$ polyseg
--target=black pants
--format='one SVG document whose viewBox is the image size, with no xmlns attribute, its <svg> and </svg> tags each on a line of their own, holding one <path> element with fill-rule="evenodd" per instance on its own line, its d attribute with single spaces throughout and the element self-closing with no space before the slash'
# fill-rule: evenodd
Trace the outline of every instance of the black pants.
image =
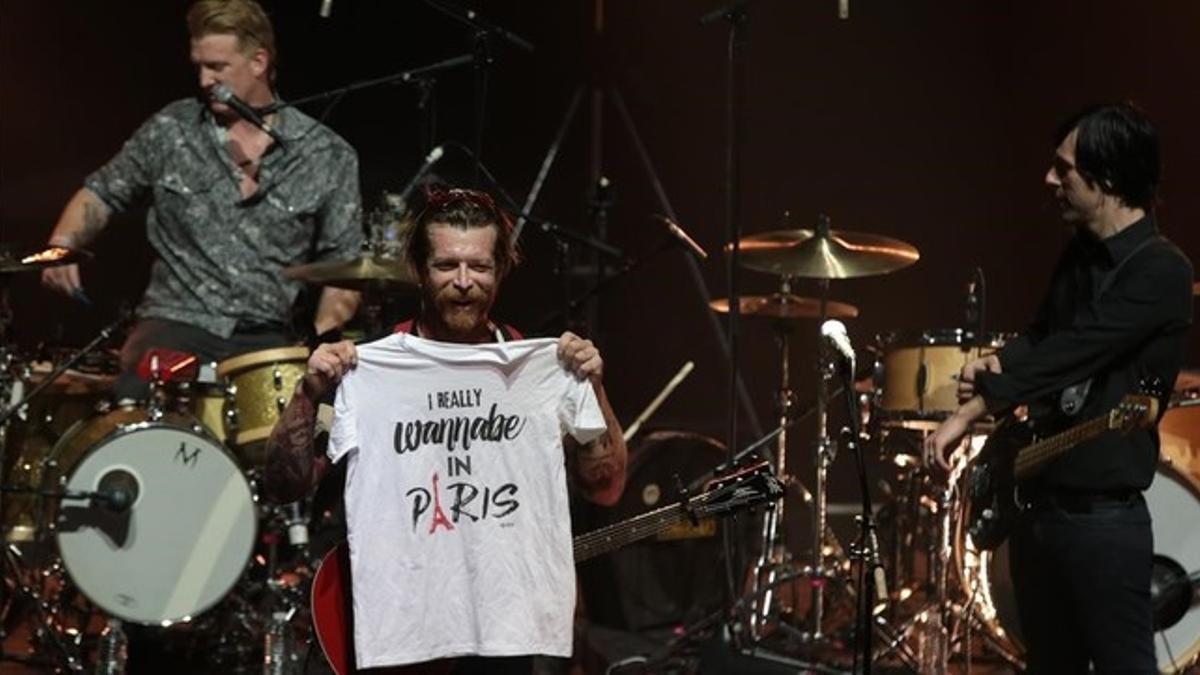
<svg viewBox="0 0 1200 675">
<path fill-rule="evenodd" d="M 120 360 L 121 372 L 114 386 L 115 399 L 146 399 L 148 388 L 146 383 L 138 378 L 136 369 L 144 353 L 151 348 L 173 349 L 196 355 L 203 362 L 218 361 L 243 353 L 293 344 L 294 340 L 282 329 L 261 329 L 235 332 L 230 338 L 226 339 L 195 326 L 170 320 L 150 318 L 139 320 L 129 334 L 121 349 Z"/>
<path fill-rule="evenodd" d="M 1028 672 L 1033 675 L 1087 673 L 1090 661 L 1098 673 L 1157 673 L 1150 594 L 1153 546 L 1150 514 L 1140 493 L 1126 500 L 1104 499 L 1067 505 L 1050 500 L 1025 514 L 1013 534 L 1010 547 L 1011 567 L 1022 629 L 1028 648 Z"/>
</svg>

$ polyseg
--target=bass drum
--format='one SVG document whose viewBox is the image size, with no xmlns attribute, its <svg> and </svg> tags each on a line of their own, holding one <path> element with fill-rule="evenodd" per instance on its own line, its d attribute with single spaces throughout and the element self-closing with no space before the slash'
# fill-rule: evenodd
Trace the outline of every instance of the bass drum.
<svg viewBox="0 0 1200 675">
<path fill-rule="evenodd" d="M 1024 651 L 1009 568 L 1007 542 L 992 552 L 977 552 L 961 525 L 955 552 L 955 561 L 963 592 L 974 601 L 975 613 L 987 629 L 986 637 L 995 648 L 1008 652 L 1011 657 L 1022 658 Z M 1195 527 L 1200 514 L 1200 479 L 1190 473 L 1178 471 L 1167 460 L 1160 464 L 1153 481 L 1145 496 L 1151 516 L 1156 557 L 1171 559 L 1189 573 L 1200 569 L 1200 528 Z M 1193 604 L 1176 623 L 1154 634 L 1158 669 L 1165 674 L 1179 672 L 1200 656 L 1200 604 Z"/>
<path fill-rule="evenodd" d="M 52 510 L 58 547 L 69 575 L 88 598 L 108 614 L 133 623 L 163 625 L 188 620 L 215 604 L 230 590 L 246 568 L 256 536 L 256 510 L 249 484 L 225 449 L 191 416 L 169 414 L 156 421 L 142 408 L 121 408 L 73 426 L 53 450 L 53 466 L 61 470 L 53 486 L 71 492 L 96 492 L 119 496 L 123 504 L 76 498 L 62 500 L 61 506 Z"/>
</svg>

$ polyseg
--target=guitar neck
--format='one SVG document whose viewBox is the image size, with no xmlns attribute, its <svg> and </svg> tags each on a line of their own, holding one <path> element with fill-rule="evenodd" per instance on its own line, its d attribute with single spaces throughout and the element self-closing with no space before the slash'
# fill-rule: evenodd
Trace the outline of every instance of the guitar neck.
<svg viewBox="0 0 1200 675">
<path fill-rule="evenodd" d="M 690 519 L 680 504 L 673 503 L 624 521 L 580 535 L 573 540 L 574 559 L 576 563 L 613 551 L 642 539 L 661 533 Z"/>
<path fill-rule="evenodd" d="M 1069 429 L 1034 443 L 1021 450 L 1014 461 L 1014 475 L 1020 481 L 1038 472 L 1045 464 L 1061 455 L 1076 445 L 1093 438 L 1110 429 L 1109 416 L 1105 414 L 1084 422 Z"/>
</svg>

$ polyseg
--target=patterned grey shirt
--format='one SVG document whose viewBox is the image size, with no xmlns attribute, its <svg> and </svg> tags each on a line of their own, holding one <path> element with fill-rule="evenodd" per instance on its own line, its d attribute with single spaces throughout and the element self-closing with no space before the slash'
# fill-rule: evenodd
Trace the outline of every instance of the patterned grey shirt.
<svg viewBox="0 0 1200 675">
<path fill-rule="evenodd" d="M 275 126 L 285 141 L 282 147 L 274 143 L 261 160 L 256 193 L 244 199 L 239 188 L 241 173 L 223 143 L 223 133 L 204 104 L 195 98 L 171 102 L 141 126 L 113 159 L 86 179 L 84 184 L 113 211 L 123 211 L 149 195 L 151 202 L 147 219 L 147 237 L 157 256 L 137 315 L 186 322 L 228 339 L 237 324 L 285 324 L 301 284 L 283 278 L 282 268 L 303 262 L 351 258 L 359 254 L 363 238 L 357 156 L 352 147 L 332 131 L 292 107 L 279 111 Z"/>
</svg>

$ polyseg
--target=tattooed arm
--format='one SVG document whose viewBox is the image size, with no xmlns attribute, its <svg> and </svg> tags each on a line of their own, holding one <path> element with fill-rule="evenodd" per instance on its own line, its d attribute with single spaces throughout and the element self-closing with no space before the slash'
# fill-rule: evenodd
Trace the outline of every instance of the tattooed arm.
<svg viewBox="0 0 1200 675">
<path fill-rule="evenodd" d="M 267 441 L 264 471 L 264 490 L 268 500 L 278 503 L 288 503 L 305 497 L 316 485 L 328 469 L 328 459 L 316 453 L 314 446 L 315 429 L 317 420 L 316 404 L 300 385 L 284 410 Z"/>
<path fill-rule="evenodd" d="M 73 196 L 65 207 L 49 240 L 50 245 L 74 248 L 83 247 L 92 241 L 95 237 L 108 223 L 110 216 L 109 209 L 99 197 L 87 188 L 81 188 Z M 44 286 L 69 296 L 81 289 L 81 284 L 78 265 L 73 264 L 48 268 L 42 271 L 42 282 Z"/>
<path fill-rule="evenodd" d="M 606 432 L 588 444 L 581 444 L 569 437 L 565 439 L 568 466 L 585 499 L 601 505 L 611 506 L 617 503 L 623 491 L 626 479 L 627 449 L 620 424 L 612 409 L 602 384 L 603 360 L 592 342 L 567 332 L 559 339 L 559 356 L 565 366 L 579 377 L 588 378 L 591 382 L 606 423 Z"/>
<path fill-rule="evenodd" d="M 587 444 L 580 444 L 568 436 L 565 441 L 568 452 L 568 466 L 584 497 L 589 501 L 604 506 L 616 505 L 622 495 L 626 479 L 627 449 L 620 424 L 610 406 L 603 385 L 594 382 L 593 384 L 607 427 L 605 433 Z"/>
<path fill-rule="evenodd" d="M 309 358 L 306 375 L 302 380 L 267 441 L 264 471 L 264 489 L 269 500 L 280 503 L 290 502 L 302 498 L 312 491 L 329 469 L 328 459 L 315 453 L 314 442 L 317 413 L 317 402 L 333 389 L 347 371 L 356 365 L 357 356 L 354 344 L 348 340 L 336 343 L 320 345 Z"/>
</svg>

